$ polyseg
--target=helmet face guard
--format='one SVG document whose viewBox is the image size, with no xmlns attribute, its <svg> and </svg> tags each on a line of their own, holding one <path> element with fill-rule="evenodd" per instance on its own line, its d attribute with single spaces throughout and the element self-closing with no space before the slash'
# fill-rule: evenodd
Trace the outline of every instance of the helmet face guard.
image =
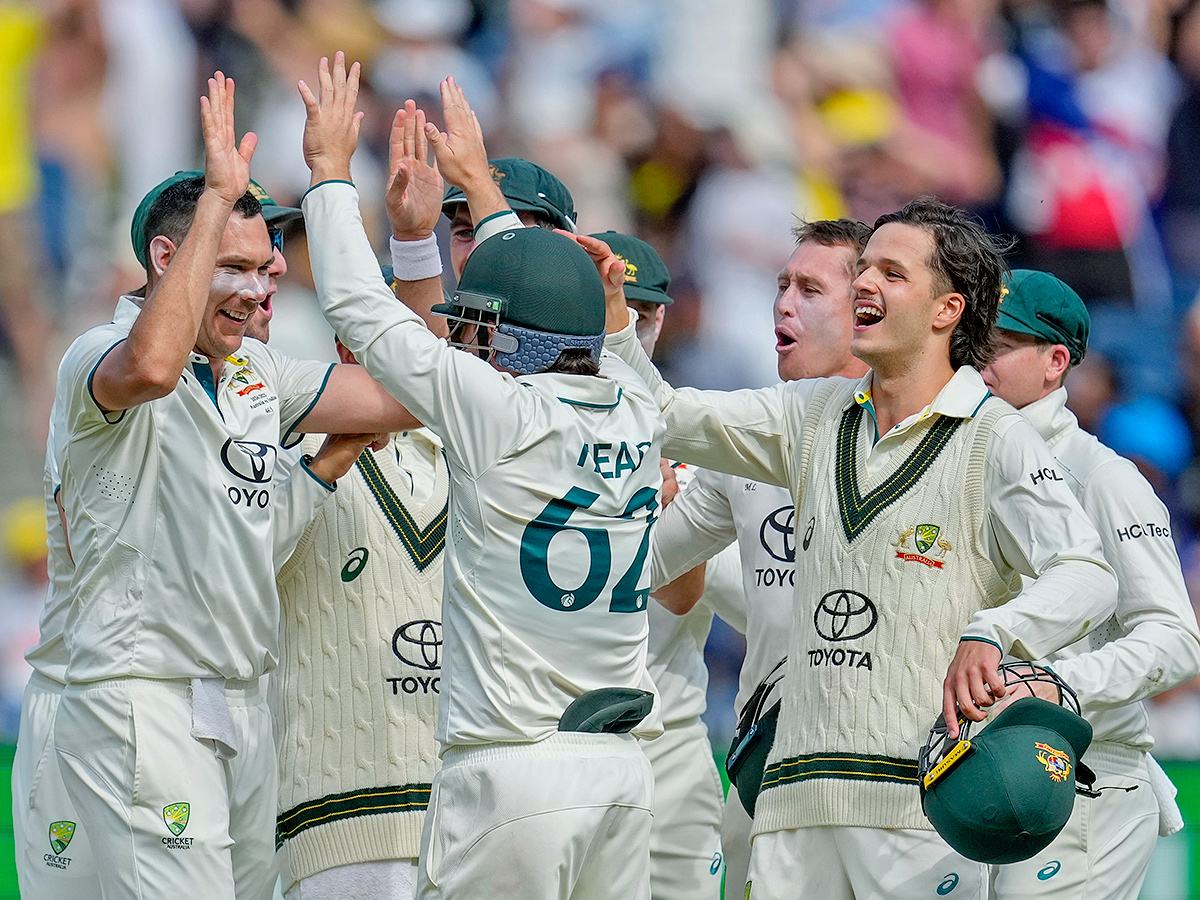
<svg viewBox="0 0 1200 900">
<path fill-rule="evenodd" d="M 494 296 L 466 291 L 456 291 L 453 296 L 454 312 L 444 312 L 434 309 L 435 313 L 446 317 L 451 322 L 448 342 L 451 347 L 470 352 L 489 362 L 521 375 L 535 374 L 552 365 L 564 349 L 583 349 L 598 358 L 603 347 L 604 335 L 570 335 L 532 329 L 502 321 L 503 299 Z"/>
</svg>

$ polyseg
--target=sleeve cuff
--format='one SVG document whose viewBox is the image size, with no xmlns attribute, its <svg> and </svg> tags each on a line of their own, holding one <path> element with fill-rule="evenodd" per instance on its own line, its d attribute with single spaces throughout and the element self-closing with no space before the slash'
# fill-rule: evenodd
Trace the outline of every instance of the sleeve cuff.
<svg viewBox="0 0 1200 900">
<path fill-rule="evenodd" d="M 322 479 L 313 473 L 310 467 L 313 457 L 306 454 L 300 460 L 302 468 L 310 477 L 328 491 L 333 492 L 337 490 L 336 484 L 332 484 Z"/>
<path fill-rule="evenodd" d="M 525 227 L 516 213 L 511 210 L 506 210 L 487 217 L 475 226 L 474 233 L 476 243 L 480 243 L 493 236 L 504 231 Z"/>
</svg>

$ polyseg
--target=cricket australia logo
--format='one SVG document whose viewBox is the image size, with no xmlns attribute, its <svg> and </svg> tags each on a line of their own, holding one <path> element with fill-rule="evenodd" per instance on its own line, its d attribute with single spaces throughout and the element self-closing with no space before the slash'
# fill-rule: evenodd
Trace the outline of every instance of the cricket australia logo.
<svg viewBox="0 0 1200 900">
<path fill-rule="evenodd" d="M 1038 761 L 1044 765 L 1052 780 L 1056 782 L 1062 782 L 1069 776 L 1072 767 L 1068 755 L 1043 743 L 1035 743 L 1035 747 L 1038 751 L 1037 756 Z"/>
<path fill-rule="evenodd" d="M 164 823 L 174 836 L 178 837 L 186 829 L 190 815 L 190 804 L 186 802 L 179 802 L 167 806 L 163 810 Z"/>
<path fill-rule="evenodd" d="M 896 557 L 904 561 L 918 562 L 931 568 L 943 569 L 946 554 L 954 549 L 944 537 L 939 538 L 941 528 L 937 525 L 926 523 L 911 526 L 899 534 L 897 540 L 891 544 L 897 548 Z M 936 545 L 938 549 L 935 555 L 937 559 L 924 555 Z M 916 553 L 910 552 L 908 542 L 911 537 L 914 541 Z"/>
<path fill-rule="evenodd" d="M 638 266 L 616 253 L 618 259 L 625 263 L 625 282 L 637 284 L 637 278 Z"/>
<path fill-rule="evenodd" d="M 61 855 L 70 844 L 76 830 L 76 823 L 69 821 L 56 821 L 49 824 L 49 840 L 52 851 L 56 855 Z"/>
</svg>

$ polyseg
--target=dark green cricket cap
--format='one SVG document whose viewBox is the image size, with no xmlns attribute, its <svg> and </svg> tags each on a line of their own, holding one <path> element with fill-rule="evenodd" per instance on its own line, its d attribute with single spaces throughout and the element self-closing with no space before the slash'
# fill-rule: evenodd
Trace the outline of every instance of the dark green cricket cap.
<svg viewBox="0 0 1200 900">
<path fill-rule="evenodd" d="M 139 204 L 132 219 L 130 235 L 135 255 L 144 268 L 149 264 L 145 255 L 148 242 L 145 232 L 150 212 L 154 204 L 165 190 L 181 182 L 195 178 L 203 178 L 205 174 L 203 170 L 178 171 L 169 178 L 158 184 L 145 195 Z M 258 200 L 262 206 L 262 215 L 268 226 L 279 227 L 288 222 L 302 217 L 302 210 L 298 208 L 281 206 L 255 181 L 251 180 L 248 192 Z"/>
<path fill-rule="evenodd" d="M 575 203 L 568 189 L 559 179 L 543 168 L 523 158 L 499 158 L 489 160 L 492 178 L 499 186 L 513 211 L 525 211 L 544 214 L 554 226 L 573 233 L 577 232 Z M 452 206 L 467 202 L 460 188 L 450 186 L 443 200 L 443 212 L 452 216 Z"/>
<path fill-rule="evenodd" d="M 501 322 L 559 334 L 589 336 L 603 333 L 605 329 L 605 306 L 604 287 L 591 256 L 570 238 L 545 229 L 519 228 L 495 234 L 475 248 L 464 267 L 458 286 L 450 302 L 433 306 L 434 313 L 457 314 L 460 308 L 454 299 L 463 292 L 497 300 Z"/>
<path fill-rule="evenodd" d="M 1081 758 L 1092 740 L 1092 726 L 1071 710 L 1038 698 L 1026 697 L 1012 703 L 972 739 L 970 752 L 922 795 L 923 810 L 942 838 L 954 849 L 969 859 L 989 864 L 1005 864 L 1026 860 L 1047 846 L 1066 825 L 1076 800 L 1076 774 Z"/>
<path fill-rule="evenodd" d="M 607 243 L 614 253 L 626 263 L 624 292 L 627 299 L 647 302 L 662 305 L 669 305 L 674 302 L 667 292 L 670 282 L 670 274 L 666 265 L 653 247 L 639 238 L 613 231 L 607 231 L 590 235 Z"/>
<path fill-rule="evenodd" d="M 1003 279 L 1005 291 L 1001 297 L 997 327 L 1003 330 L 1025 334 L 1065 346 L 1070 352 L 1072 363 L 1079 363 L 1086 353 L 1090 330 L 1090 316 L 1084 303 L 1076 291 L 1060 279 L 1046 272 L 1026 269 L 1016 269 Z"/>
</svg>

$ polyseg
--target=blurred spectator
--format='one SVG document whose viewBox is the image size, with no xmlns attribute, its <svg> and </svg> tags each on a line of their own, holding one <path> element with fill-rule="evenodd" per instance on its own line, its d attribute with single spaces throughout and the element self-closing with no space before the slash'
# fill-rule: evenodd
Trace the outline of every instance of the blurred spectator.
<svg viewBox="0 0 1200 900">
<path fill-rule="evenodd" d="M 975 87 L 977 73 L 991 42 L 989 31 L 994 9 L 990 0 L 919 0 L 903 9 L 892 26 L 887 44 L 891 55 L 896 91 L 903 117 L 903 127 L 895 142 L 918 182 L 913 193 L 931 193 L 950 203 L 975 207 L 993 199 L 999 189 L 999 168 L 992 149 L 991 118 Z"/>
<path fill-rule="evenodd" d="M 1175 280 L 1175 300 L 1178 308 L 1185 308 L 1200 290 L 1200 0 L 1184 0 L 1173 18 L 1170 45 L 1170 55 L 1182 80 L 1183 98 L 1171 122 L 1167 146 L 1167 166 L 1161 214 L 1164 243 Z"/>
<path fill-rule="evenodd" d="M 1097 437 L 1114 451 L 1134 462 L 1169 509 L 1175 482 L 1184 471 L 1192 459 L 1193 445 L 1186 421 L 1173 405 L 1157 397 L 1145 396 L 1110 408 L 1101 421 Z"/>
<path fill-rule="evenodd" d="M 1144 310 L 1163 306 L 1169 295 L 1162 254 L 1147 212 L 1161 190 L 1167 128 L 1178 90 L 1176 76 L 1161 53 L 1136 37 L 1128 20 L 1101 0 L 1056 0 L 1057 28 L 1032 27 L 1020 35 L 1018 53 L 1028 71 L 1027 128 L 1021 150 L 1014 162 L 1008 196 L 1010 217 L 1028 238 L 1028 265 L 1053 272 L 1072 285 L 1086 301 L 1111 300 L 1126 303 L 1136 299 Z M 1104 323 L 1093 321 L 1093 327 L 1103 339 Z"/>
<path fill-rule="evenodd" d="M 0 635 L 4 635 L 0 642 L 0 741 L 11 743 L 15 741 L 24 689 L 32 669 L 24 659 L 25 651 L 37 642 L 39 618 L 48 586 L 45 506 L 40 498 L 28 497 L 10 504 L 0 516 L 4 560 L 13 573 L 10 578 L 0 583 Z"/>
</svg>

